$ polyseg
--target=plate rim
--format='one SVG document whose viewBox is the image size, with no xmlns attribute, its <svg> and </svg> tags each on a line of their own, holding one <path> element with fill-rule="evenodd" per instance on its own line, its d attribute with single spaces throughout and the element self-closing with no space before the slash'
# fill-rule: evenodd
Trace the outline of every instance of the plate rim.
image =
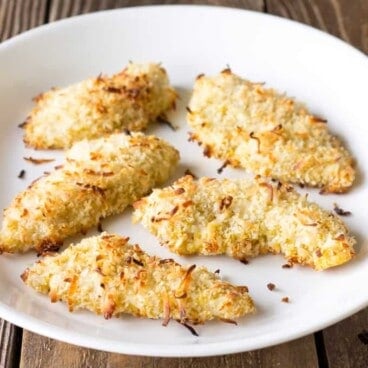
<svg viewBox="0 0 368 368">
<path fill-rule="evenodd" d="M 42 24 L 13 36 L 1 42 L 0 43 L 0 53 L 3 48 L 11 46 L 14 43 L 25 39 L 45 30 L 59 26 L 61 24 L 74 23 L 81 19 L 87 18 L 97 17 L 101 15 L 105 15 L 111 13 L 135 11 L 154 9 L 161 8 L 166 9 L 164 8 L 203 9 L 214 11 L 223 11 L 237 13 L 242 12 L 266 18 L 271 18 L 282 23 L 289 23 L 294 25 L 294 26 L 307 29 L 307 31 L 314 32 L 326 38 L 329 38 L 341 44 L 350 48 L 350 50 L 365 58 L 368 58 L 365 53 L 346 41 L 334 35 L 321 30 L 308 24 L 302 23 L 292 19 L 286 18 L 276 15 L 255 10 L 232 7 L 222 5 L 202 4 L 153 4 L 149 5 L 142 5 L 100 10 L 76 15 Z"/>
<path fill-rule="evenodd" d="M 198 344 L 182 344 L 178 345 L 160 344 L 155 345 L 143 343 L 133 343 L 125 341 L 119 344 L 116 340 L 111 340 L 99 337 L 87 341 L 85 334 L 78 333 L 46 322 L 38 319 L 23 312 L 15 311 L 11 308 L 5 305 L 0 300 L 0 317 L 17 326 L 39 335 L 76 346 L 114 353 L 142 356 L 175 358 L 206 357 L 240 353 L 252 351 L 278 345 L 298 339 L 330 326 L 358 312 L 363 308 L 368 307 L 368 301 L 362 306 L 358 306 L 322 324 L 319 324 L 317 330 L 314 325 L 306 329 L 289 334 L 281 338 L 277 337 L 272 340 L 274 333 L 269 335 L 269 340 L 260 344 L 262 337 L 258 337 L 250 342 L 247 339 L 247 348 L 242 347 L 245 339 L 239 339 L 232 341 L 227 341 Z M 102 350 L 100 344 L 104 344 Z M 6 319 L 2 316 L 6 314 Z"/>
<path fill-rule="evenodd" d="M 88 337 L 84 334 L 51 324 L 20 311 L 15 310 L 0 300 L 0 317 L 11 323 L 35 333 L 61 341 L 79 346 L 116 353 L 131 354 L 142 356 L 171 357 L 203 357 L 244 352 L 280 344 L 308 335 L 319 329 L 323 329 L 348 317 L 368 306 L 368 300 L 363 301 L 354 307 L 327 320 L 323 323 L 316 323 L 309 327 L 301 329 L 282 337 L 278 336 L 273 333 L 267 334 L 268 338 L 258 337 L 253 340 L 239 338 L 232 341 L 208 342 L 201 344 L 180 344 L 176 345 L 162 344 L 155 345 L 144 343 L 129 342 L 125 341 L 120 343 L 116 340 L 111 340 L 101 337 Z M 17 47 L 18 42 L 24 41 L 54 28 L 71 25 L 87 18 L 98 18 L 121 12 L 149 11 L 153 8 L 157 11 L 172 8 L 183 9 L 195 11 L 199 9 L 210 12 L 247 13 L 252 16 L 271 19 L 281 23 L 288 23 L 293 27 L 298 27 L 304 31 L 314 33 L 319 37 L 323 37 L 328 41 L 336 44 L 345 47 L 347 52 L 353 53 L 365 63 L 367 62 L 367 55 L 350 44 L 335 36 L 308 25 L 289 19 L 270 14 L 257 11 L 223 6 L 205 5 L 195 5 L 167 4 L 161 5 L 135 6 L 116 9 L 103 10 L 74 16 L 44 24 L 28 30 L 0 43 L 0 58 L 3 51 L 10 47 Z"/>
</svg>

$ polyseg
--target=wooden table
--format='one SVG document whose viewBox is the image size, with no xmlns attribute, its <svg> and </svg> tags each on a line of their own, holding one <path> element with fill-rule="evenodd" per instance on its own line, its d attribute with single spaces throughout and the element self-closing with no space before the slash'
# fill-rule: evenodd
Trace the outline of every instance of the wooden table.
<svg viewBox="0 0 368 368">
<path fill-rule="evenodd" d="M 368 332 L 364 336 L 364 330 L 368 330 L 368 308 L 347 319 L 324 330 L 292 342 L 273 347 L 246 353 L 207 358 L 159 358 L 141 357 L 113 354 L 74 346 L 37 335 L 0 320 L 0 367 L 23 367 L 27 368 L 50 367 L 112 367 L 185 367 L 190 366 L 194 368 L 217 367 L 277 367 L 284 368 L 293 367 L 310 368 L 314 367 L 347 368 L 368 367 Z M 364 52 L 368 53 L 368 0 L 202 0 L 194 1 L 168 0 L 164 1 L 156 0 L 23 0 L 0 0 L 0 40 L 4 40 L 39 25 L 78 14 L 106 9 L 149 4 L 159 4 L 186 3 L 222 5 L 236 7 L 274 14 L 306 23 L 342 38 Z"/>
</svg>

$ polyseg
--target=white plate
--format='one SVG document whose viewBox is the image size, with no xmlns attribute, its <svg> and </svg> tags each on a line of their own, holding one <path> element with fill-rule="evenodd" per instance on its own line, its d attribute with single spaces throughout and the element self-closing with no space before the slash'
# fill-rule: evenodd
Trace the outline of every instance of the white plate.
<svg viewBox="0 0 368 368">
<path fill-rule="evenodd" d="M 221 162 L 204 158 L 196 144 L 187 142 L 187 126 L 185 120 L 185 108 L 195 76 L 203 72 L 207 74 L 216 73 L 229 64 L 234 71 L 256 81 L 262 81 L 304 101 L 316 114 L 326 117 L 333 132 L 343 136 L 358 161 L 360 176 L 350 194 L 322 196 L 312 189 L 310 197 L 331 211 L 334 201 L 354 214 L 345 220 L 358 240 L 357 257 L 345 266 L 319 273 L 307 268 L 282 269 L 282 256 L 264 256 L 253 260 L 247 266 L 225 257 L 175 258 L 184 264 L 203 264 L 212 270 L 220 268 L 222 277 L 237 284 L 247 284 L 258 308 L 256 315 L 242 319 L 237 326 L 215 322 L 196 327 L 201 337 L 196 338 L 173 321 L 166 329 L 157 321 L 125 317 L 106 320 L 86 312 L 69 313 L 63 304 L 51 304 L 46 297 L 37 294 L 22 283 L 19 277 L 22 271 L 37 259 L 33 253 L 0 257 L 0 316 L 34 332 L 75 344 L 98 349 L 129 354 L 163 356 L 203 356 L 239 352 L 276 344 L 308 334 L 338 321 L 368 305 L 368 290 L 366 283 L 368 273 L 367 182 L 368 163 L 367 126 L 367 107 L 368 63 L 365 56 L 341 41 L 311 28 L 289 21 L 258 13 L 222 8 L 179 6 L 157 6 L 110 11 L 68 19 L 35 29 L 0 45 L 0 156 L 1 178 L 0 207 L 6 207 L 13 196 L 35 178 L 56 164 L 34 166 L 24 161 L 23 156 L 63 158 L 60 152 L 35 152 L 23 147 L 21 130 L 16 126 L 22 122 L 32 106 L 31 97 L 53 86 L 62 86 L 103 72 L 110 73 L 120 70 L 128 61 L 161 61 L 181 95 L 178 110 L 169 117 L 181 128 L 175 133 L 165 126 L 154 126 L 150 131 L 168 139 L 181 151 L 182 159 L 176 178 L 189 168 L 198 175 L 215 176 Z M 173 256 L 139 225 L 131 226 L 129 210 L 124 215 L 104 222 L 105 229 L 129 236 L 151 254 Z M 242 177 L 242 171 L 226 169 L 221 176 Z M 265 285 L 270 282 L 277 284 L 277 291 L 270 292 Z M 16 177 L 21 169 L 26 169 L 26 178 L 22 180 Z M 285 295 L 291 299 L 290 305 L 280 302 Z"/>
</svg>

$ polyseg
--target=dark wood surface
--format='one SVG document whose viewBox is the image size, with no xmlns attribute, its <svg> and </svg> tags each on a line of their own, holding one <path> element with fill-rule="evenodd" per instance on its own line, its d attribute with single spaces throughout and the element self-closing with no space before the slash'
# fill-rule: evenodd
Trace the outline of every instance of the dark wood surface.
<svg viewBox="0 0 368 368">
<path fill-rule="evenodd" d="M 246 353 L 205 358 L 190 358 L 181 359 L 140 357 L 107 353 L 78 347 L 63 343 L 25 331 L 4 321 L 0 321 L 0 367 L 12 368 L 21 366 L 25 368 L 76 367 L 157 367 L 178 368 L 185 367 L 202 368 L 260 367 L 265 368 L 274 367 L 287 368 L 292 367 L 315 368 L 364 368 L 368 367 L 368 345 L 364 344 L 364 338 L 358 335 L 368 328 L 368 310 L 364 310 L 347 319 L 318 333 L 282 345 Z M 41 24 L 79 14 L 106 9 L 148 4 L 208 4 L 229 6 L 265 12 L 296 20 L 314 26 L 341 38 L 367 53 L 368 49 L 368 0 L 200 0 L 196 1 L 150 0 L 0 0 L 0 41 L 4 40 L 14 35 Z"/>
</svg>

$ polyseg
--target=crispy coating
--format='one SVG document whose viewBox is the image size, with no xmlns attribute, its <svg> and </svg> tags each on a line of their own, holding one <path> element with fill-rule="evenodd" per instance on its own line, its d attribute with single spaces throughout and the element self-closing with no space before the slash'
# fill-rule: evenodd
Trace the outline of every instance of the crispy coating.
<svg viewBox="0 0 368 368">
<path fill-rule="evenodd" d="M 263 88 L 262 84 L 250 82 L 235 75 L 228 68 L 215 77 L 199 76 L 196 80 L 186 119 L 193 130 L 189 138 L 203 145 L 205 155 L 221 159 L 235 167 L 242 167 L 256 174 L 281 180 L 286 182 L 299 183 L 319 187 L 325 192 L 345 192 L 353 183 L 355 176 L 354 163 L 352 157 L 339 140 L 328 132 L 326 121 L 309 113 L 304 107 L 284 95 L 278 94 L 275 90 Z"/>
<path fill-rule="evenodd" d="M 113 132 L 119 132 L 125 129 L 133 131 L 139 131 L 145 129 L 148 124 L 165 115 L 166 112 L 175 106 L 176 92 L 170 85 L 166 71 L 159 64 L 136 64 L 130 63 L 123 71 L 110 77 L 106 76 L 100 76 L 88 79 L 65 88 L 51 90 L 36 97 L 36 105 L 31 112 L 24 125 L 25 130 L 24 141 L 27 145 L 38 149 L 49 148 L 68 148 L 75 142 L 86 138 L 89 139 L 98 138 Z"/>
<path fill-rule="evenodd" d="M 143 225 L 173 252 L 183 255 L 201 254 L 205 255 L 224 254 L 242 260 L 266 253 L 281 253 L 292 263 L 304 264 L 320 270 L 339 265 L 350 260 L 354 254 L 353 246 L 355 241 L 349 234 L 343 222 L 337 216 L 322 209 L 315 203 L 308 202 L 306 197 L 299 194 L 289 185 L 269 181 L 257 176 L 254 180 L 246 179 L 232 180 L 228 179 L 220 180 L 205 178 L 195 181 L 192 176 L 186 176 L 176 181 L 172 186 L 162 189 L 156 189 L 148 196 L 136 202 L 133 217 L 134 222 L 141 221 Z"/>
<path fill-rule="evenodd" d="M 81 309 L 87 309 L 108 318 L 126 313 L 136 316 L 158 319 L 163 318 L 165 326 L 171 318 L 182 322 L 201 323 L 213 319 L 234 319 L 254 311 L 253 303 L 244 286 L 234 286 L 219 279 L 217 275 L 201 267 L 184 267 L 169 259 L 160 259 L 146 254 L 136 245 L 128 245 L 128 238 L 103 233 L 101 236 L 84 239 L 79 244 L 71 246 L 60 254 L 46 256 L 22 274 L 23 281 L 37 291 L 49 295 L 52 302 L 61 300 L 67 303 L 70 311 Z"/>
<path fill-rule="evenodd" d="M 141 133 L 132 133 L 128 135 L 121 133 L 90 141 L 85 140 L 77 143 L 67 152 L 65 162 L 63 166 L 34 182 L 24 191 L 17 195 L 5 212 L 0 237 L 0 250 L 7 252 L 23 252 L 31 248 L 41 252 L 59 247 L 65 238 L 83 232 L 98 224 L 100 219 L 110 215 L 121 213 L 126 207 L 150 191 L 152 187 L 164 183 L 173 171 L 179 159 L 179 154 L 177 150 L 164 141 L 154 136 L 146 136 Z"/>
</svg>

